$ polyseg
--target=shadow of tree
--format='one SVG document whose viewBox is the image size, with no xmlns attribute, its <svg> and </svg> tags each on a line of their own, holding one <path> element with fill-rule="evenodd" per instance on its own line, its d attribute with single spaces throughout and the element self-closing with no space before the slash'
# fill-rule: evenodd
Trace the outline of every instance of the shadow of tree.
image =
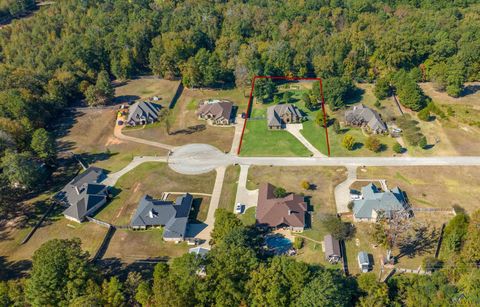
<svg viewBox="0 0 480 307">
<path fill-rule="evenodd" d="M 29 260 L 12 261 L 8 261 L 5 256 L 0 256 L 0 281 L 6 281 L 12 279 L 16 279 L 26 277 L 33 263 Z"/>
<path fill-rule="evenodd" d="M 418 255 L 422 255 L 426 253 L 430 253 L 435 246 L 438 238 L 438 234 L 436 228 L 430 228 L 424 225 L 420 225 L 413 228 L 411 233 L 404 234 L 398 244 L 399 250 L 399 254 L 396 258 L 407 257 L 412 258 Z"/>
</svg>

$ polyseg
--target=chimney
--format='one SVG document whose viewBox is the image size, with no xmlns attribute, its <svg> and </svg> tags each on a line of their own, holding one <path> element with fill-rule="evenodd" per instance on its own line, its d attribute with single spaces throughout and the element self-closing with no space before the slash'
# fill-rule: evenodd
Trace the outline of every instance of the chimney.
<svg viewBox="0 0 480 307">
<path fill-rule="evenodd" d="M 75 190 L 78 196 L 80 193 L 80 192 L 78 188 L 78 186 L 74 186 Z"/>
<path fill-rule="evenodd" d="M 292 210 L 289 209 L 288 211 L 288 215 L 291 215 L 292 214 Z"/>
</svg>

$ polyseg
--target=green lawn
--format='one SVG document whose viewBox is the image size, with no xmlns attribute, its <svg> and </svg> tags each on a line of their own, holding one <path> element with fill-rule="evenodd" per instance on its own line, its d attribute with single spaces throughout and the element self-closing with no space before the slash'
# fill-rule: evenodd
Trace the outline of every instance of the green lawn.
<svg viewBox="0 0 480 307">
<path fill-rule="evenodd" d="M 289 132 L 281 130 L 270 130 L 268 129 L 266 120 L 252 120 L 247 122 L 247 126 L 245 132 L 240 156 L 300 156 L 302 157 L 311 156 L 310 151 L 306 148 L 292 135 Z"/>
<path fill-rule="evenodd" d="M 230 212 L 233 212 L 235 201 L 238 182 L 240 170 L 240 166 L 229 166 L 226 171 L 222 188 L 220 199 L 219 208 L 223 208 Z"/>
<path fill-rule="evenodd" d="M 255 224 L 256 222 L 256 207 L 251 207 L 247 209 L 243 214 L 239 215 L 240 220 L 242 221 L 245 226 L 250 226 Z"/>
</svg>

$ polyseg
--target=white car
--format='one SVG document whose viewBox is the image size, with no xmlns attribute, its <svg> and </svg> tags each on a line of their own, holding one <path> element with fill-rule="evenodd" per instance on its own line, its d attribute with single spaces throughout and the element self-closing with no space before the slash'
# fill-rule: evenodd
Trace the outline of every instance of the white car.
<svg viewBox="0 0 480 307">
<path fill-rule="evenodd" d="M 235 207 L 235 213 L 238 214 L 242 214 L 244 209 L 244 205 L 240 203 L 237 203 Z"/>
</svg>

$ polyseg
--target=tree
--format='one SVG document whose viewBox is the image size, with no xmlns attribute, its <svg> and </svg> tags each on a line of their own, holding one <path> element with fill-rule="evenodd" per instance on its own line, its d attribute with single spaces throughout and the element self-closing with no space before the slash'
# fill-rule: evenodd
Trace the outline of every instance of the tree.
<svg viewBox="0 0 480 307">
<path fill-rule="evenodd" d="M 352 230 L 352 225 L 349 223 L 342 222 L 337 216 L 333 215 L 327 215 L 322 219 L 322 223 L 328 233 L 330 233 L 335 239 L 340 240 L 345 240 L 349 238 L 352 234 L 353 228 Z"/>
<path fill-rule="evenodd" d="M 333 130 L 335 133 L 336 134 L 340 134 L 341 132 L 341 128 L 339 123 L 338 120 L 335 119 L 333 122 Z"/>
<path fill-rule="evenodd" d="M 388 306 L 390 302 L 388 290 L 388 286 L 384 283 L 378 282 L 374 272 L 368 272 L 370 273 L 361 274 L 357 279 L 358 285 L 361 291 L 362 291 L 362 295 L 359 300 L 359 306 L 377 306 L 379 307 L 384 306 Z"/>
<path fill-rule="evenodd" d="M 270 79 L 257 79 L 255 82 L 254 86 L 254 90 L 253 94 L 256 99 L 261 103 L 270 102 L 274 95 L 276 91 L 276 87 L 272 80 Z"/>
<path fill-rule="evenodd" d="M 56 147 L 54 139 L 45 129 L 41 128 L 36 130 L 32 136 L 31 147 L 37 155 L 41 159 L 53 161 L 56 156 Z"/>
<path fill-rule="evenodd" d="M 316 113 L 315 122 L 318 126 L 323 127 L 325 128 L 328 121 L 328 115 L 324 115 L 324 113 L 322 112 L 318 112 Z M 325 121 L 325 117 L 327 120 L 327 121 Z"/>
<path fill-rule="evenodd" d="M 29 190 L 31 190 L 39 184 L 44 176 L 44 171 L 40 164 L 33 159 L 32 155 L 28 152 L 17 153 L 10 150 L 7 150 L 1 161 L 2 162 L 3 172 L 12 186 L 20 187 L 24 187 Z"/>
<path fill-rule="evenodd" d="M 463 259 L 469 263 L 476 263 L 480 262 L 480 227 L 477 225 L 480 225 L 480 210 L 476 210 L 476 211 L 472 213 L 465 237 L 465 242 L 462 251 L 462 255 Z"/>
<path fill-rule="evenodd" d="M 286 103 L 290 103 L 290 101 L 292 97 L 292 93 L 288 91 L 286 91 L 285 93 L 284 91 L 283 97 L 283 101 Z"/>
<path fill-rule="evenodd" d="M 353 96 L 355 91 L 355 87 L 350 79 L 346 78 L 333 77 L 324 80 L 323 84 L 325 100 L 330 107 L 332 111 L 339 109 L 345 105 L 347 100 Z"/>
<path fill-rule="evenodd" d="M 342 142 L 343 147 L 347 149 L 348 150 L 353 150 L 355 145 L 355 141 L 354 137 L 348 134 L 347 134 L 343 137 Z"/>
<path fill-rule="evenodd" d="M 430 119 L 430 110 L 427 108 L 425 108 L 423 109 L 417 113 L 418 118 L 421 120 L 425 121 L 429 121 Z"/>
<path fill-rule="evenodd" d="M 311 185 L 307 180 L 303 180 L 301 183 L 301 187 L 305 190 L 309 190 L 311 186 Z"/>
<path fill-rule="evenodd" d="M 418 143 L 418 146 L 423 149 L 425 149 L 426 148 L 428 144 L 425 136 L 421 137 L 421 138 Z"/>
<path fill-rule="evenodd" d="M 286 190 L 282 187 L 275 187 L 274 191 L 273 192 L 274 196 L 277 198 L 282 198 L 286 196 L 288 194 Z"/>
<path fill-rule="evenodd" d="M 304 103 L 306 108 L 310 110 L 312 110 L 314 109 L 314 105 L 311 100 L 310 95 L 307 93 L 303 93 L 302 95 L 302 99 Z"/>
<path fill-rule="evenodd" d="M 441 254 L 443 259 L 447 258 L 451 255 L 455 254 L 461 251 L 467 232 L 469 220 L 468 216 L 464 213 L 458 213 L 449 221 L 444 230 L 441 248 Z"/>
<path fill-rule="evenodd" d="M 392 146 L 392 148 L 394 152 L 399 154 L 404 152 L 402 151 L 404 150 L 402 146 L 397 142 Z"/>
<path fill-rule="evenodd" d="M 381 100 L 385 99 L 390 96 L 391 96 L 391 92 L 390 81 L 388 78 L 378 78 L 375 84 L 374 91 L 374 93 L 377 99 Z"/>
<path fill-rule="evenodd" d="M 81 250 L 81 243 L 80 239 L 65 240 L 54 239 L 43 244 L 33 255 L 31 275 L 27 282 L 25 291 L 28 302 L 33 306 L 60 305 L 67 305 L 72 300 L 85 294 L 88 280 L 94 277 L 92 264 L 89 261 L 89 254 Z"/>
<path fill-rule="evenodd" d="M 95 86 L 101 99 L 105 100 L 105 104 L 110 102 L 114 97 L 115 91 L 111 83 L 110 78 L 110 77 L 107 71 L 103 70 L 99 72 Z"/>
<path fill-rule="evenodd" d="M 215 211 L 215 219 L 214 228 L 212 232 L 212 239 L 214 242 L 216 244 L 224 240 L 228 233 L 232 232 L 235 228 L 243 228 L 242 222 L 237 218 L 233 212 L 230 212 L 224 209 L 219 209 Z"/>
<path fill-rule="evenodd" d="M 152 296 L 153 294 L 151 290 L 150 286 L 147 281 L 142 281 L 139 285 L 136 291 L 135 298 L 135 300 L 143 306 L 149 306 L 151 303 Z"/>
<path fill-rule="evenodd" d="M 105 279 L 102 286 L 102 297 L 105 303 L 105 305 L 114 307 L 117 306 L 123 306 L 125 303 L 125 298 L 122 289 L 122 285 L 117 277 L 113 277 L 107 282 Z"/>
<path fill-rule="evenodd" d="M 377 138 L 373 136 L 369 136 L 365 142 L 365 146 L 370 150 L 373 152 L 378 152 L 381 150 L 382 146 L 382 145 L 378 139 L 379 138 Z"/>
</svg>

